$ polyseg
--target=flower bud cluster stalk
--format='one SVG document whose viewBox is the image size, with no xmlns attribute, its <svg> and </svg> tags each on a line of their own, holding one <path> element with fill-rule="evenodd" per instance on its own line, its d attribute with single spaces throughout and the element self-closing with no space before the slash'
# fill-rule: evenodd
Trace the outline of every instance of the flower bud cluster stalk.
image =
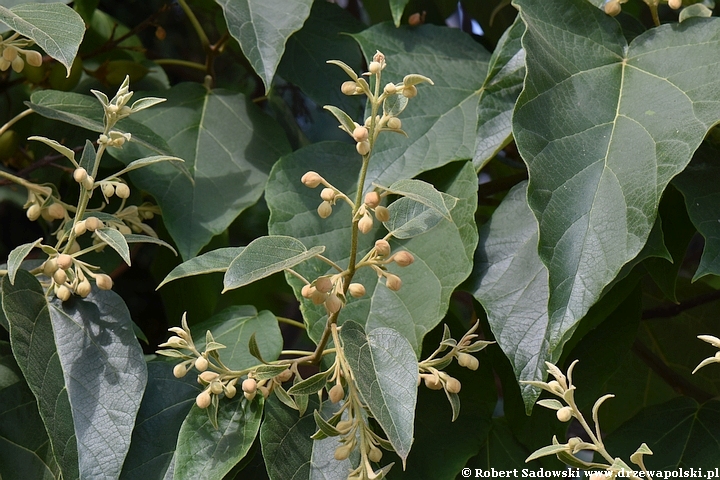
<svg viewBox="0 0 720 480">
<path fill-rule="evenodd" d="M 34 67 L 39 67 L 43 61 L 41 52 L 29 49 L 35 42 L 29 39 L 21 37 L 18 33 L 15 33 L 4 40 L 0 40 L 0 71 L 5 71 L 12 67 L 13 71 L 19 73 L 23 70 L 26 63 Z"/>
</svg>

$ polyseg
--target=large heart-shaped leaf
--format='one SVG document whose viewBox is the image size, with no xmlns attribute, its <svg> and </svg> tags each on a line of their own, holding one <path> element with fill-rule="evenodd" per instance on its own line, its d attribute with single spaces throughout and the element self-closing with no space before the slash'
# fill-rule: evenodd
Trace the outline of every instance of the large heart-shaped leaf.
<svg viewBox="0 0 720 480">
<path fill-rule="evenodd" d="M 287 40 L 294 32 L 300 29 L 310 13 L 312 0 L 215 0 L 223 9 L 230 34 L 238 41 L 245 55 L 255 71 L 261 78 L 267 91 L 273 78 L 277 67 L 283 54 Z"/>
<path fill-rule="evenodd" d="M 683 170 L 710 127 L 720 119 L 720 64 L 716 61 L 720 43 L 720 19 L 693 19 L 679 24 L 666 24 L 638 36 L 628 45 L 617 22 L 583 0 L 556 0 L 541 2 L 517 0 L 527 30 L 523 38 L 528 74 L 513 117 L 513 130 L 519 151 L 529 168 L 528 200 L 539 223 L 539 254 L 549 271 L 549 313 L 552 323 L 573 324 L 583 316 L 625 264 L 640 252 L 653 226 L 661 195 L 671 178 Z M 667 61 L 669 51 L 674 61 Z"/>
<path fill-rule="evenodd" d="M 403 249 L 413 253 L 416 261 L 403 269 L 391 264 L 388 269 L 402 279 L 403 287 L 395 292 L 388 289 L 369 268 L 359 270 L 353 280 L 364 284 L 367 294 L 361 299 L 348 298 L 347 306 L 341 311 L 339 320 L 352 319 L 363 324 L 367 331 L 380 326 L 390 327 L 402 333 L 419 354 L 423 336 L 437 324 L 445 313 L 452 291 L 468 275 L 477 234 L 474 218 L 476 203 L 477 178 L 470 163 L 457 163 L 446 167 L 437 188 L 458 199 L 457 203 L 450 213 L 452 221 L 444 218 L 425 234 L 402 241 L 391 240 L 393 250 Z M 299 180 L 308 169 L 318 172 L 337 188 L 354 198 L 360 164 L 353 161 L 358 156 L 351 145 L 336 143 L 314 144 L 283 158 L 272 171 L 266 194 L 271 214 L 269 228 L 271 234 L 295 236 L 307 246 L 325 245 L 324 255 L 342 266 L 348 261 L 350 247 L 350 209 L 343 203 L 336 204 L 332 215 L 326 219 L 319 218 L 315 210 L 320 201 L 319 192 L 304 186 Z M 325 307 L 312 305 L 311 301 L 303 301 L 302 309 L 311 339 L 319 339 L 326 322 Z M 310 281 L 332 272 L 324 262 L 314 259 L 296 266 L 295 270 Z M 383 233 L 378 230 L 379 226 L 359 238 L 359 254 L 363 255 Z M 299 297 L 302 284 L 295 279 L 287 278 Z"/>
<path fill-rule="evenodd" d="M 131 117 L 167 140 L 174 154 L 184 159 L 194 183 L 171 166 L 161 163 L 131 172 L 130 177 L 136 185 L 152 194 L 157 200 L 162 210 L 165 225 L 178 246 L 178 250 L 184 259 L 192 258 L 214 236 L 225 230 L 242 211 L 255 203 L 261 194 L 273 163 L 290 148 L 280 127 L 241 94 L 222 90 L 209 91 L 199 84 L 181 84 L 154 95 L 167 98 L 167 102 L 137 113 Z M 148 154 L 131 144 L 116 153 L 126 163 Z"/>
<path fill-rule="evenodd" d="M 35 41 L 48 55 L 57 60 L 65 66 L 69 76 L 71 67 L 85 32 L 85 24 L 81 16 L 71 8 L 61 3 L 40 4 L 36 2 L 19 5 L 9 8 L 0 5 L 0 22 L 4 23 L 17 32 Z"/>
<path fill-rule="evenodd" d="M 420 85 L 418 96 L 410 100 L 409 105 L 400 116 L 403 130 L 408 133 L 408 138 L 392 135 L 383 135 L 376 141 L 365 185 L 375 182 L 382 185 L 388 185 L 398 179 L 413 177 L 422 172 L 438 167 L 454 160 L 472 158 L 475 150 L 478 116 L 478 105 L 488 66 L 489 53 L 464 33 L 456 29 L 428 25 L 412 28 L 407 27 L 395 28 L 390 22 L 373 26 L 354 36 L 360 45 L 366 58 L 370 59 L 378 49 L 385 54 L 387 65 L 382 74 L 382 82 L 400 82 L 406 74 L 417 73 L 433 79 L 434 86 Z"/>
<path fill-rule="evenodd" d="M 121 299 L 112 291 L 94 291 L 85 299 L 74 298 L 64 304 L 58 300 L 47 302 L 41 286 L 33 276 L 23 270 L 18 273 L 14 286 L 4 277 L 1 286 L 3 312 L 10 322 L 10 335 L 13 352 L 24 375 L 37 400 L 58 463 L 65 477 L 118 477 L 129 447 L 131 435 L 147 378 L 146 367 L 140 347 L 135 337 L 127 308 Z"/>
</svg>

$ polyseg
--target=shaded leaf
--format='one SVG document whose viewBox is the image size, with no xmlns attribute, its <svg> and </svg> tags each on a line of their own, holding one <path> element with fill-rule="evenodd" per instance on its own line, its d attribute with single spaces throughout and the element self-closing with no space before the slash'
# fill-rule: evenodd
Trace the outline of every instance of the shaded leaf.
<svg viewBox="0 0 720 480">
<path fill-rule="evenodd" d="M 158 287 L 158 289 L 168 282 L 178 279 L 196 275 L 201 275 L 216 272 L 225 272 L 231 263 L 242 251 L 245 247 L 225 247 L 216 249 L 193 258 L 175 267 L 165 278 Z"/>
<path fill-rule="evenodd" d="M 397 200 L 388 206 L 390 217 L 388 221 L 383 223 L 388 232 L 398 239 L 406 239 L 414 237 L 426 232 L 436 226 L 443 219 L 443 215 L 438 211 L 418 202 L 406 197 Z"/>
<path fill-rule="evenodd" d="M 396 27 L 399 27 L 404 10 L 409 1 L 410 0 L 389 0 L 391 12 L 392 13 L 393 21 Z"/>
<path fill-rule="evenodd" d="M 21 245 L 13 249 L 8 255 L 7 270 L 7 275 L 11 284 L 14 284 L 15 277 L 22 263 L 30 252 L 34 248 L 41 244 L 43 239 L 40 238 L 34 242 Z"/>
<path fill-rule="evenodd" d="M 106 227 L 96 230 L 95 233 L 99 239 L 103 241 L 120 255 L 127 265 L 131 264 L 130 254 L 128 244 L 123 234 L 115 229 Z"/>
<path fill-rule="evenodd" d="M 171 245 L 164 241 L 158 238 L 152 237 L 147 235 L 133 234 L 128 234 L 123 236 L 125 240 L 128 244 L 135 243 L 150 243 L 160 245 L 165 247 L 172 251 L 177 256 L 177 252 Z"/>
<path fill-rule="evenodd" d="M 435 189 L 434 186 L 424 181 L 412 179 L 398 180 L 388 187 L 381 187 L 391 193 L 404 196 L 429 207 L 435 210 L 446 218 L 450 219 L 450 212 L 458 200 L 446 194 L 444 195 Z"/>
<path fill-rule="evenodd" d="M 154 164 L 161 162 L 183 162 L 182 159 L 177 157 L 160 155 L 161 156 L 156 156 L 148 157 L 140 159 L 133 161 L 124 168 L 118 172 L 113 175 L 116 177 L 118 177 L 128 172 Z"/>
</svg>

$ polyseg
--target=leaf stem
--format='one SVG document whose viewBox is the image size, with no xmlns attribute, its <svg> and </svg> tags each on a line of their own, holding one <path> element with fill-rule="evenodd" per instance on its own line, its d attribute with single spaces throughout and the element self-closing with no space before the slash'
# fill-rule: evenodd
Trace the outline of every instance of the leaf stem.
<svg viewBox="0 0 720 480">
<path fill-rule="evenodd" d="M 294 326 L 301 329 L 305 330 L 306 328 L 304 324 L 295 320 L 290 319 L 285 317 L 279 317 L 279 316 L 275 318 L 277 318 L 278 322 L 283 323 Z"/>
<path fill-rule="evenodd" d="M 317 258 L 321 260 L 334 268 L 340 272 L 343 272 L 344 270 L 334 262 L 326 257 L 322 255 L 317 255 Z"/>
<path fill-rule="evenodd" d="M 203 50 L 207 53 L 209 52 L 211 47 L 210 42 L 205 32 L 197 18 L 186 2 L 185 0 L 178 0 L 179 4 L 188 18 L 197 34 L 201 43 Z M 206 68 L 203 66 L 203 70 Z"/>
<path fill-rule="evenodd" d="M 23 118 L 35 112 L 32 109 L 28 108 L 11 119 L 0 128 L 0 135 L 4 134 L 11 126 Z"/>
<path fill-rule="evenodd" d="M 169 65 L 180 66 L 202 71 L 204 72 L 206 70 L 206 66 L 203 64 L 195 62 L 177 59 L 159 59 L 154 61 L 155 63 L 162 66 L 165 65 Z"/>
</svg>

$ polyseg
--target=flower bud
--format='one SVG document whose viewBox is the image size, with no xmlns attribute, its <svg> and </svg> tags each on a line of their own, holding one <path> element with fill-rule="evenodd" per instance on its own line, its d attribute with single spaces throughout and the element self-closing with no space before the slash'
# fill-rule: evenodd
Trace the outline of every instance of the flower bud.
<svg viewBox="0 0 720 480">
<path fill-rule="evenodd" d="M 330 203 L 326 201 L 324 201 L 318 206 L 317 211 L 318 215 L 323 219 L 329 217 L 332 213 L 332 207 Z"/>
<path fill-rule="evenodd" d="M 359 126 L 354 129 L 354 130 L 352 134 L 353 139 L 357 142 L 363 142 L 368 140 L 369 132 L 368 134 L 368 129 L 364 126 Z"/>
<path fill-rule="evenodd" d="M 325 301 L 325 306 L 328 312 L 328 313 L 332 314 L 337 313 L 341 309 L 343 305 L 342 300 L 338 296 L 334 294 L 330 294 Z"/>
<path fill-rule="evenodd" d="M 348 443 L 340 446 L 335 450 L 334 454 L 334 458 L 338 461 L 343 461 L 347 459 L 353 447 L 354 444 Z"/>
<path fill-rule="evenodd" d="M 88 175 L 86 169 L 82 167 L 78 167 L 80 168 L 75 169 L 73 173 L 73 177 L 74 179 L 77 183 L 81 183 L 86 179 Z"/>
<path fill-rule="evenodd" d="M 565 406 L 557 410 L 556 415 L 558 419 L 562 422 L 566 422 L 570 420 L 572 417 L 572 408 L 568 406 Z"/>
<path fill-rule="evenodd" d="M 228 385 L 224 387 L 225 396 L 230 399 L 231 399 L 235 396 L 237 391 L 235 386 L 233 385 Z"/>
<path fill-rule="evenodd" d="M 386 256 L 390 254 L 391 253 L 391 249 L 390 245 L 386 240 L 382 239 L 375 241 L 375 249 L 378 255 L 382 256 Z"/>
<path fill-rule="evenodd" d="M 212 399 L 209 391 L 206 390 L 202 392 L 196 397 L 196 403 L 199 408 L 204 409 L 209 407 L 211 403 Z"/>
<path fill-rule="evenodd" d="M 364 202 L 367 206 L 371 208 L 375 208 L 379 205 L 380 201 L 381 201 L 380 196 L 377 192 L 373 191 L 371 191 L 366 194 L 364 198 Z"/>
<path fill-rule="evenodd" d="M 604 6 L 604 10 L 607 15 L 612 16 L 616 16 L 621 12 L 621 8 L 620 4 L 618 0 L 609 0 Z"/>
<path fill-rule="evenodd" d="M 387 125 L 387 127 L 393 129 L 399 129 L 402 127 L 402 123 L 400 119 L 396 117 L 392 117 L 388 120 Z"/>
<path fill-rule="evenodd" d="M 23 69 L 25 64 L 24 60 L 19 56 L 17 56 L 11 63 L 12 68 L 16 73 L 20 73 Z"/>
<path fill-rule="evenodd" d="M 461 389 L 461 385 L 460 381 L 453 377 L 448 377 L 446 381 L 446 388 L 449 393 L 455 393 L 455 394 L 459 393 Z"/>
<path fill-rule="evenodd" d="M 107 198 L 108 198 L 112 197 L 115 193 L 115 188 L 112 184 L 106 183 L 102 185 L 102 189 L 103 195 Z"/>
<path fill-rule="evenodd" d="M 208 368 L 209 364 L 208 360 L 205 357 L 202 356 L 198 357 L 194 363 L 196 369 L 201 372 L 205 372 Z"/>
<path fill-rule="evenodd" d="M 314 171 L 308 171 L 302 176 L 301 181 L 304 185 L 310 188 L 315 188 L 322 183 L 322 177 Z"/>
<path fill-rule="evenodd" d="M 368 214 L 366 214 L 359 220 L 358 224 L 358 228 L 361 233 L 366 234 L 372 229 L 373 223 L 372 217 Z"/>
<path fill-rule="evenodd" d="M 364 296 L 366 292 L 365 286 L 359 283 L 351 283 L 348 288 L 348 291 L 352 297 L 356 298 L 360 298 Z"/>
<path fill-rule="evenodd" d="M 682 7 L 682 0 L 668 0 L 668 6 L 673 9 L 676 10 Z"/>
<path fill-rule="evenodd" d="M 376 52 L 373 56 L 373 61 L 376 62 L 383 64 L 385 63 L 385 57 L 383 53 L 378 50 L 376 50 Z"/>
<path fill-rule="evenodd" d="M 464 352 L 458 353 L 458 364 L 463 367 L 465 367 L 473 371 L 478 369 L 479 365 L 479 360 L 472 355 Z"/>
<path fill-rule="evenodd" d="M 310 298 L 313 303 L 313 304 L 318 305 L 323 304 L 326 300 L 327 299 L 327 295 L 326 294 L 319 291 L 317 289 L 313 288 Z"/>
<path fill-rule="evenodd" d="M 177 378 L 183 378 L 186 374 L 188 370 L 185 363 L 183 362 L 184 363 L 177 364 L 173 369 L 173 375 Z"/>
<path fill-rule="evenodd" d="M 57 262 L 55 258 L 52 258 L 52 259 L 45 260 L 47 261 L 43 264 L 43 274 L 49 277 L 52 277 L 54 273 L 58 270 Z"/>
<path fill-rule="evenodd" d="M 93 189 L 94 185 L 94 179 L 91 175 L 87 175 L 81 183 L 82 183 L 83 188 L 84 188 L 89 191 Z"/>
<path fill-rule="evenodd" d="M 4 57 L 0 56 L 0 71 L 5 71 L 10 67 L 11 63 L 12 62 L 7 61 Z"/>
<path fill-rule="evenodd" d="M 293 374 L 293 373 L 290 369 L 286 369 L 275 377 L 278 382 L 282 383 L 288 381 L 292 378 Z"/>
<path fill-rule="evenodd" d="M 64 285 L 61 285 L 56 291 L 55 293 L 57 297 L 58 298 L 62 301 L 64 302 L 68 300 L 71 296 L 71 292 L 69 288 Z"/>
<path fill-rule="evenodd" d="M 73 259 L 70 255 L 64 254 L 60 254 L 56 259 L 56 263 L 58 267 L 64 270 L 66 270 L 71 267 L 73 263 Z"/>
<path fill-rule="evenodd" d="M 401 288 L 402 284 L 402 283 L 401 279 L 397 276 L 393 274 L 387 273 L 386 276 L 386 287 L 391 290 L 393 291 L 397 291 Z"/>
<path fill-rule="evenodd" d="M 111 277 L 105 274 L 97 274 L 95 277 L 96 285 L 102 290 L 108 290 L 112 289 L 113 281 Z"/>
<path fill-rule="evenodd" d="M 16 47 L 12 45 L 7 45 L 9 46 L 5 47 L 2 53 L 3 58 L 8 61 L 11 62 L 17 57 L 18 53 L 18 51 Z"/>
<path fill-rule="evenodd" d="M 414 13 L 408 17 L 408 24 L 411 26 L 417 26 L 422 24 L 423 22 L 422 17 L 420 13 L 416 12 L 417 13 Z"/>
<path fill-rule="evenodd" d="M 382 457 L 382 452 L 379 448 L 374 445 L 371 444 L 370 447 L 368 454 L 368 459 L 371 461 L 376 463 L 380 461 Z"/>
<path fill-rule="evenodd" d="M 410 85 L 408 86 L 404 86 L 403 90 L 402 91 L 403 96 L 404 96 L 409 99 L 414 97 L 418 94 L 417 89 L 414 85 Z"/>
<path fill-rule="evenodd" d="M 258 389 L 265 399 L 267 399 L 268 398 L 270 394 L 270 390 L 265 386 L 264 385 L 260 385 L 259 387 L 258 385 Z M 246 396 L 248 395 L 247 393 Z"/>
<path fill-rule="evenodd" d="M 124 235 L 128 235 L 132 234 L 132 232 L 131 228 L 124 224 L 121 224 L 116 227 L 119 232 Z"/>
<path fill-rule="evenodd" d="M 38 52 L 34 50 L 27 50 L 23 53 L 25 53 L 25 57 L 28 64 L 34 67 L 38 67 L 42 65 L 42 55 Z"/>
<path fill-rule="evenodd" d="M 201 382 L 208 384 L 215 380 L 220 376 L 217 372 L 207 371 L 203 371 L 198 377 Z"/>
<path fill-rule="evenodd" d="M 370 151 L 370 145 L 368 141 L 361 141 L 363 142 L 358 142 L 356 145 L 356 149 L 359 154 L 364 155 L 362 156 L 367 155 Z"/>
<path fill-rule="evenodd" d="M 47 211 L 51 218 L 56 219 L 63 219 L 66 214 L 66 210 L 61 204 L 57 203 L 53 203 L 49 205 Z"/>
<path fill-rule="evenodd" d="M 92 288 L 90 283 L 86 278 L 85 280 L 81 281 L 75 289 L 75 293 L 79 295 L 80 297 L 84 298 L 88 296 L 91 292 Z"/>
<path fill-rule="evenodd" d="M 55 283 L 59 285 L 63 285 L 67 280 L 67 275 L 65 271 L 61 269 L 57 269 L 53 275 L 53 279 Z"/>
<path fill-rule="evenodd" d="M 242 382 L 241 387 L 244 393 L 254 394 L 257 390 L 257 382 L 256 380 L 251 378 L 247 378 Z"/>
<path fill-rule="evenodd" d="M 322 200 L 329 202 L 331 202 L 335 199 L 336 193 L 332 188 L 323 188 L 321 192 L 320 196 Z"/>
<path fill-rule="evenodd" d="M 341 92 L 346 95 L 352 95 L 356 94 L 357 86 L 356 82 L 352 81 L 345 81 L 341 86 Z"/>
<path fill-rule="evenodd" d="M 332 403 L 337 403 L 343 399 L 345 395 L 344 389 L 341 384 L 336 384 L 329 390 L 328 394 L 329 398 Z"/>
<path fill-rule="evenodd" d="M 378 74 L 382 69 L 382 65 L 380 62 L 374 61 L 370 63 L 368 67 L 369 72 L 373 74 Z"/>
<path fill-rule="evenodd" d="M 31 221 L 35 221 L 36 220 L 40 217 L 41 213 L 42 210 L 40 206 L 36 204 L 32 204 L 28 209 L 26 213 L 27 218 Z"/>
<path fill-rule="evenodd" d="M 388 209 L 383 206 L 379 206 L 374 209 L 375 217 L 381 222 L 385 222 L 389 221 L 390 217 L 390 213 Z"/>
<path fill-rule="evenodd" d="M 218 395 L 223 392 L 223 383 L 217 380 L 210 383 L 210 390 L 212 394 Z"/>
<path fill-rule="evenodd" d="M 319 291 L 323 293 L 327 293 L 332 290 L 333 284 L 331 278 L 327 276 L 323 276 L 316 279 L 315 284 L 315 288 Z"/>
<path fill-rule="evenodd" d="M 80 236 L 84 234 L 87 230 L 86 224 L 84 220 L 81 220 L 75 224 L 74 229 L 76 236 Z"/>
<path fill-rule="evenodd" d="M 80 246 L 78 242 L 77 241 L 73 241 L 73 243 L 68 251 L 69 255 L 73 255 L 80 251 Z"/>
<path fill-rule="evenodd" d="M 432 390 L 439 390 L 443 388 L 441 381 L 435 375 L 429 374 L 424 374 L 420 376 L 423 378 L 426 387 Z"/>
<path fill-rule="evenodd" d="M 85 219 L 85 223 L 86 229 L 92 232 L 98 229 L 100 229 L 104 227 L 104 226 L 103 222 L 96 217 L 92 216 Z"/>
<path fill-rule="evenodd" d="M 408 266 L 414 262 L 414 256 L 410 252 L 406 251 L 400 251 L 393 255 L 392 259 L 398 266 L 403 267 Z"/>
<path fill-rule="evenodd" d="M 257 392 L 247 393 L 249 392 L 243 392 L 244 397 L 249 401 L 252 401 L 255 397 Z"/>
<path fill-rule="evenodd" d="M 562 388 L 560 384 L 555 380 L 551 380 L 553 381 L 548 382 L 548 387 L 553 390 L 553 391 L 559 395 L 561 395 L 564 393 Z"/>
<path fill-rule="evenodd" d="M 305 298 L 311 298 L 312 294 L 315 290 L 315 287 L 309 284 L 307 284 L 302 287 L 301 291 L 301 295 Z"/>
<path fill-rule="evenodd" d="M 385 94 L 390 95 L 396 94 L 397 88 L 394 83 L 389 83 L 385 85 L 384 89 L 383 89 Z"/>
<path fill-rule="evenodd" d="M 124 199 L 128 198 L 130 195 L 130 189 L 127 184 L 121 183 L 115 187 L 115 193 L 119 198 Z"/>
</svg>

